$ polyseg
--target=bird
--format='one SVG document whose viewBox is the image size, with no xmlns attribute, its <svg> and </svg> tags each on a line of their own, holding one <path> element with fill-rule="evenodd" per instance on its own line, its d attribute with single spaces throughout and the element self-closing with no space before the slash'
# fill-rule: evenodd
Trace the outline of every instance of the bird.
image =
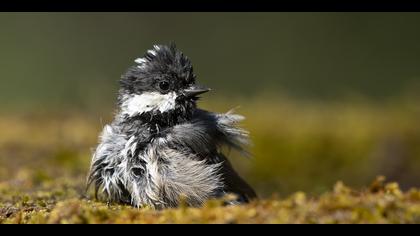
<svg viewBox="0 0 420 236">
<path fill-rule="evenodd" d="M 234 170 L 233 166 L 224 152 L 228 149 L 235 149 L 245 156 L 250 154 L 245 148 L 250 144 L 249 132 L 237 124 L 245 118 L 231 111 L 224 113 L 215 113 L 198 108 L 197 101 L 210 89 L 197 83 L 191 60 L 180 51 L 174 43 L 156 44 L 141 57 L 134 60 L 134 65 L 130 66 L 120 79 L 117 100 L 117 110 L 112 121 L 104 126 L 97 145 L 93 152 L 86 185 L 88 190 L 93 184 L 96 200 L 100 196 L 109 203 L 127 204 L 136 207 L 150 207 L 156 209 L 174 208 L 183 203 L 197 208 L 210 199 L 235 196 L 224 202 L 228 205 L 233 205 L 247 203 L 258 197 L 253 188 Z"/>
</svg>

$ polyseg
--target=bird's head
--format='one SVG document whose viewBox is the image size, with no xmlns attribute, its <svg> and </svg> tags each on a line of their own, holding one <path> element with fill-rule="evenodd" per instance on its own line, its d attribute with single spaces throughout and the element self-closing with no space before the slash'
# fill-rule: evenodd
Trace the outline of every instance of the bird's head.
<svg viewBox="0 0 420 236">
<path fill-rule="evenodd" d="M 152 49 L 148 50 L 144 56 L 135 60 L 136 65 L 130 67 L 120 80 L 119 103 L 121 112 L 125 117 L 132 118 L 138 118 L 153 121 L 162 125 L 169 125 L 189 119 L 196 107 L 196 102 L 199 95 L 208 91 L 209 89 L 196 84 L 196 77 L 193 72 L 193 68 L 190 60 L 172 44 L 170 45 L 155 45 Z"/>
</svg>

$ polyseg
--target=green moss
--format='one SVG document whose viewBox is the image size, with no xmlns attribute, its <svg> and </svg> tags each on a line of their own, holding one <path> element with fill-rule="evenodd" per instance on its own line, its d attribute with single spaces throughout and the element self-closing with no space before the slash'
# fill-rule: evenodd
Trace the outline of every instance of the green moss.
<svg viewBox="0 0 420 236">
<path fill-rule="evenodd" d="M 191 208 L 184 205 L 178 208 L 156 211 L 149 208 L 134 208 L 129 206 L 113 204 L 108 205 L 102 202 L 95 201 L 78 196 L 73 192 L 67 190 L 68 186 L 64 183 L 58 183 L 54 187 L 57 192 L 49 192 L 45 190 L 33 191 L 29 193 L 22 194 L 11 186 L 6 196 L 2 196 L 2 204 L 0 208 L 0 223 L 110 223 L 420 223 L 420 191 L 415 189 L 405 192 L 401 191 L 396 183 L 385 183 L 383 178 L 378 178 L 371 187 L 360 190 L 351 189 L 339 181 L 332 190 L 318 196 L 310 197 L 302 192 L 295 193 L 286 198 L 274 197 L 255 201 L 245 205 L 235 206 L 223 206 L 221 200 L 212 200 L 208 202 L 201 208 Z M 56 194 L 60 188 L 65 194 Z"/>
</svg>

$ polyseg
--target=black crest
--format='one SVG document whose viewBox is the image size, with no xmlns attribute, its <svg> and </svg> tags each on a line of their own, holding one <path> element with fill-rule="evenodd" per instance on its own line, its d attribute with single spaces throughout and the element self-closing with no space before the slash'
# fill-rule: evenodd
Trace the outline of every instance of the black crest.
<svg viewBox="0 0 420 236">
<path fill-rule="evenodd" d="M 193 67 L 191 61 L 182 52 L 177 49 L 175 44 L 172 43 L 168 45 L 156 45 L 145 53 L 144 56 L 135 60 L 136 64 L 128 69 L 128 70 L 122 77 L 120 81 L 121 88 L 127 93 L 140 93 L 144 91 L 148 91 L 153 90 L 153 85 L 163 79 L 171 81 L 175 88 L 179 88 L 187 84 L 191 84 L 195 82 L 195 76 L 193 72 Z"/>
</svg>

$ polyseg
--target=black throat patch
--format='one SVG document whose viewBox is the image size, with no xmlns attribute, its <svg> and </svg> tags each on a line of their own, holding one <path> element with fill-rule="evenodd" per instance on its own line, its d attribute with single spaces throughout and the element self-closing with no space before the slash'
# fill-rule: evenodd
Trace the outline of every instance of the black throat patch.
<svg viewBox="0 0 420 236">
<path fill-rule="evenodd" d="M 141 127 L 141 131 L 145 131 L 143 130 L 146 129 L 150 132 L 150 135 L 154 135 L 158 134 L 163 131 L 167 128 L 179 124 L 183 123 L 192 119 L 193 114 L 196 108 L 196 104 L 195 99 L 186 99 L 182 97 L 177 99 L 175 109 L 169 111 L 163 112 L 156 110 L 145 112 L 141 114 L 130 117 L 127 114 L 123 119 L 123 125 L 127 127 L 128 134 L 132 135 L 137 133 L 136 130 Z"/>
</svg>

